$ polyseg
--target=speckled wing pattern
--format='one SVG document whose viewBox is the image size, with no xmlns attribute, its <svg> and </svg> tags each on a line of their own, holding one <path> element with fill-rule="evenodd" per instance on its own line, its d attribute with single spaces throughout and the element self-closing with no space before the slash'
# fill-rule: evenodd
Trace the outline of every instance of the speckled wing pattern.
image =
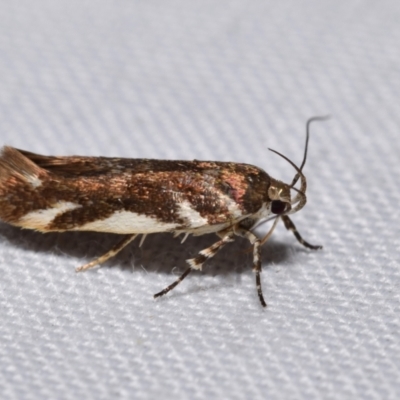
<svg viewBox="0 0 400 400">
<path fill-rule="evenodd" d="M 91 157 L 52 157 L 42 156 L 5 146 L 0 159 L 0 218 L 12 224 L 42 231 L 91 230 L 119 233 L 147 233 L 171 231 L 200 230 L 213 231 L 212 226 L 220 226 L 237 222 L 258 211 L 262 206 L 270 183 L 269 176 L 259 168 L 245 164 L 201 161 L 180 161 Z M 119 225 L 111 222 L 118 213 L 130 221 Z M 143 219 L 135 228 L 135 219 Z M 147 218 L 149 227 L 142 226 Z"/>
</svg>

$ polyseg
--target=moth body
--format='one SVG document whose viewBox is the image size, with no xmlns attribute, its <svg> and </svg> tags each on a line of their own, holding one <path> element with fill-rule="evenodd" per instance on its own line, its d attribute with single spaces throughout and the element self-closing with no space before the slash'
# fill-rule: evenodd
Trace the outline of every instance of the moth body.
<svg viewBox="0 0 400 400">
<path fill-rule="evenodd" d="M 187 260 L 189 267 L 179 279 L 156 296 L 163 295 L 172 289 L 194 269 L 201 269 L 203 263 L 213 256 L 236 236 L 246 237 L 253 246 L 253 261 L 260 301 L 265 306 L 259 276 L 261 270 L 260 247 L 268 238 L 280 217 L 302 244 L 313 249 L 320 247 L 310 245 L 301 238 L 288 215 L 301 209 L 306 203 L 306 179 L 301 170 L 304 164 L 299 169 L 290 161 L 298 173 L 290 186 L 271 177 L 265 171 L 253 165 L 229 162 L 201 161 L 180 161 L 73 156 L 67 157 L 44 156 L 6 146 L 0 152 L 0 219 L 15 226 L 42 232 L 69 231 L 94 231 L 115 233 L 127 236 L 106 254 L 77 270 L 89 269 L 113 256 L 140 234 L 170 232 L 176 235 L 199 235 L 215 233 L 221 238 L 214 245 L 201 251 L 196 258 Z M 256 223 L 272 216 L 277 216 L 271 232 L 263 239 L 257 238 L 251 229 Z M 295 189 L 294 185 L 300 177 L 301 189 Z M 296 190 L 296 195 L 292 199 L 290 191 Z"/>
<path fill-rule="evenodd" d="M 271 215 L 271 200 L 268 194 L 269 186 L 283 184 L 270 178 L 263 170 L 247 164 L 201 161 L 179 161 L 90 157 L 51 157 L 38 155 L 10 147 L 4 147 L 0 157 L 0 219 L 14 225 L 43 232 L 60 231 L 96 231 L 123 234 L 145 234 L 161 232 L 187 233 L 198 235 L 220 231 L 247 218 L 260 219 Z"/>
</svg>

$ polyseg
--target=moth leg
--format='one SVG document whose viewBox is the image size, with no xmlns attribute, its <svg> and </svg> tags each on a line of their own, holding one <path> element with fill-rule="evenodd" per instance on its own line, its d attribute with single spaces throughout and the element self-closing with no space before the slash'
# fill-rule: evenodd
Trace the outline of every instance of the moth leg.
<svg viewBox="0 0 400 400">
<path fill-rule="evenodd" d="M 158 293 L 157 292 L 154 296 L 154 298 L 160 297 L 166 294 L 177 286 L 192 270 L 192 268 L 190 267 L 185 270 L 185 271 L 178 279 L 164 289 Z"/>
<path fill-rule="evenodd" d="M 209 247 L 200 251 L 197 257 L 191 259 L 185 260 L 190 266 L 193 269 L 197 270 L 201 270 L 204 262 L 211 258 L 228 243 L 234 241 L 234 231 L 226 234 L 222 237 L 223 238 Z"/>
<path fill-rule="evenodd" d="M 322 249 L 323 246 L 319 245 L 312 245 L 303 239 L 297 230 L 296 226 L 294 224 L 290 218 L 286 215 L 282 215 L 281 217 L 283 221 L 286 228 L 287 229 L 292 232 L 298 241 L 304 246 L 311 249 L 315 250 Z"/>
<path fill-rule="evenodd" d="M 262 289 L 260 275 L 262 271 L 261 262 L 261 240 L 254 234 L 250 231 L 244 228 L 239 227 L 234 231 L 238 235 L 247 238 L 253 246 L 253 271 L 255 272 L 257 293 L 261 304 L 265 308 L 267 305 L 264 299 Z"/>
<path fill-rule="evenodd" d="M 114 256 L 118 253 L 132 241 L 134 240 L 137 235 L 138 234 L 132 234 L 123 239 L 122 241 L 118 243 L 110 250 L 106 253 L 94 260 L 84 265 L 77 268 L 76 267 L 76 272 L 79 272 L 87 270 L 92 268 L 106 261 L 110 258 Z"/>
<path fill-rule="evenodd" d="M 231 233 L 226 234 L 223 238 L 211 246 L 199 252 L 199 254 L 196 258 L 185 260 L 191 266 L 186 269 L 184 273 L 175 281 L 167 287 L 158 293 L 154 295 L 154 299 L 155 298 L 162 296 L 166 294 L 177 286 L 182 280 L 186 278 L 193 269 L 201 270 L 203 263 L 210 258 L 211 258 L 226 244 L 234 240 L 234 232 L 229 232 Z"/>
<path fill-rule="evenodd" d="M 147 236 L 147 234 L 143 234 L 141 240 L 139 244 L 139 247 L 141 247 L 145 240 Z"/>
</svg>

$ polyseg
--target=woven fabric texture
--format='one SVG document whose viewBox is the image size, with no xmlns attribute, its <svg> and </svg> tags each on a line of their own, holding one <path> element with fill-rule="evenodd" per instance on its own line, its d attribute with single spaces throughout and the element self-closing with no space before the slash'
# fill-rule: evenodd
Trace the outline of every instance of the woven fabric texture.
<svg viewBox="0 0 400 400">
<path fill-rule="evenodd" d="M 76 274 L 73 269 L 104 253 L 119 239 L 117 235 L 82 233 L 39 234 L 0 223 L 0 393 L 2 399 L 273 399 L 400 399 L 400 267 L 399 263 L 400 145 L 400 3 L 394 0 L 372 1 L 257 1 L 223 0 L 187 1 L 23 0 L 0 2 L 0 143 L 42 154 L 112 156 L 138 158 L 219 160 L 251 163 L 265 169 L 271 176 L 289 183 L 295 174 L 291 166 L 267 148 L 277 149 L 299 165 L 303 154 L 306 120 L 313 116 L 331 114 L 331 120 L 313 123 L 305 174 L 308 180 L 308 204 L 292 219 L 305 239 L 325 247 L 319 251 L 306 250 L 281 225 L 263 248 L 263 288 L 268 307 L 262 310 L 257 297 L 251 256 L 245 239 L 230 243 L 198 273 L 193 273 L 169 295 L 154 302 L 152 295 L 171 283 L 185 269 L 185 260 L 216 241 L 216 235 L 188 238 L 184 244 L 169 234 L 150 235 L 140 249 L 136 241 L 98 270 Z M 258 229 L 260 235 L 269 228 L 264 225 Z"/>
</svg>

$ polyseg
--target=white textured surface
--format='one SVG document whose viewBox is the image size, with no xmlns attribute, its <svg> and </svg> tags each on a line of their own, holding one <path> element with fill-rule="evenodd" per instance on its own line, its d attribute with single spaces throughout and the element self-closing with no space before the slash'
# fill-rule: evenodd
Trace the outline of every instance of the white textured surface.
<svg viewBox="0 0 400 400">
<path fill-rule="evenodd" d="M 396 1 L 238 1 L 183 1 L 20 0 L 0 2 L 0 143 L 48 154 L 229 160 L 247 162 L 266 168 L 275 177 L 289 182 L 294 173 L 289 165 L 266 149 L 275 148 L 299 163 L 301 157 L 306 119 L 315 115 L 332 114 L 332 120 L 313 125 L 308 164 L 305 171 L 309 181 L 309 204 L 292 218 L 305 238 L 325 246 L 319 253 L 305 250 L 281 226 L 263 249 L 263 282 L 268 308 L 262 311 L 256 293 L 250 258 L 244 241 L 229 245 L 199 273 L 194 273 L 168 297 L 153 302 L 152 294 L 167 286 L 184 267 L 184 260 L 213 242 L 214 236 L 187 239 L 184 245 L 169 235 L 150 235 L 140 250 L 136 241 L 99 271 L 76 274 L 73 269 L 106 251 L 119 238 L 92 233 L 41 234 L 0 225 L 0 390 L 2 399 L 152 398 L 197 399 L 223 398 L 238 399 L 400 399 L 400 312 L 399 308 L 400 100 L 400 3 Z"/>
</svg>

